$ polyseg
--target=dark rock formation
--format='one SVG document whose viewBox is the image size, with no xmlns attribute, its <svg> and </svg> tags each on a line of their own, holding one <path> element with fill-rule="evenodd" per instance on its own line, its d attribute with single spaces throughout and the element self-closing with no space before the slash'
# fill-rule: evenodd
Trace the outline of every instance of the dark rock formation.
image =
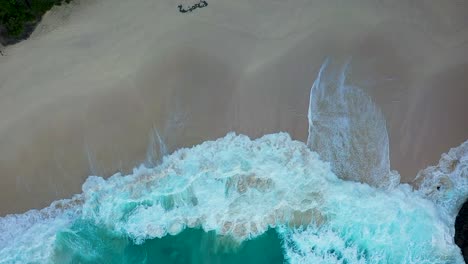
<svg viewBox="0 0 468 264">
<path fill-rule="evenodd" d="M 463 205 L 456 218 L 455 225 L 455 241 L 456 243 L 461 249 L 466 263 L 468 263 L 468 199 Z"/>
</svg>

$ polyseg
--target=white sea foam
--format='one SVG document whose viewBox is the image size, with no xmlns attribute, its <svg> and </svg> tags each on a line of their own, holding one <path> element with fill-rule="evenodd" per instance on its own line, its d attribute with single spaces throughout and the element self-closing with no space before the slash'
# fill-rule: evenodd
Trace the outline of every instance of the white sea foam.
<svg viewBox="0 0 468 264">
<path fill-rule="evenodd" d="M 410 186 L 402 185 L 390 191 L 381 191 L 365 185 L 351 184 L 347 182 L 333 188 L 334 193 L 320 211 L 328 220 L 322 225 L 310 225 L 305 230 L 299 229 L 282 229 L 287 255 L 291 263 L 463 263 L 459 248 L 454 244 L 453 237 L 454 233 L 453 224 L 433 203 L 422 198 L 412 191 Z"/>
<path fill-rule="evenodd" d="M 454 222 L 456 216 L 463 204 L 468 198 L 468 140 L 457 147 L 452 149 L 447 153 L 442 154 L 440 161 L 436 166 L 432 166 L 420 171 L 414 181 L 414 185 L 419 188 L 419 192 L 428 199 L 432 200 L 450 219 L 450 221 Z"/>
<path fill-rule="evenodd" d="M 31 210 L 23 214 L 18 214 L 10 215 L 0 218 L 0 263 L 49 263 L 52 256 L 55 238 L 57 232 L 66 228 L 76 219 L 81 215 L 81 211 L 82 195 L 76 195 L 71 199 L 67 199 L 53 202 L 50 206 L 41 210 Z"/>
<path fill-rule="evenodd" d="M 310 97 L 308 114 L 309 126 L 309 131 L 307 143 L 313 150 L 318 152 L 323 159 L 331 162 L 333 171 L 342 179 L 368 183 L 373 186 L 391 188 L 397 185 L 400 179 L 399 174 L 394 171 L 390 171 L 389 150 L 389 143 L 385 120 L 382 113 L 367 94 L 358 87 L 351 86 L 346 83 L 346 73 L 348 65 L 337 71 L 328 66 L 328 59 L 322 65 L 310 91 Z"/>
<path fill-rule="evenodd" d="M 180 149 L 173 154 L 164 158 L 161 165 L 153 169 L 142 167 L 136 169 L 132 175 L 124 176 L 117 174 L 106 180 L 99 177 L 90 177 L 83 186 L 85 201 L 83 208 L 83 217 L 92 219 L 112 230 L 117 230 L 131 237 L 138 243 L 148 239 L 178 233 L 186 226 L 192 227 L 200 225 L 207 231 L 214 230 L 221 234 L 230 234 L 241 240 L 261 234 L 269 227 L 274 227 L 279 223 L 291 222 L 292 225 L 308 224 L 312 220 L 322 217 L 316 210 L 326 198 L 322 189 L 339 181 L 329 168 L 328 164 L 320 161 L 317 154 L 312 152 L 301 142 L 291 140 L 288 134 L 282 133 L 269 135 L 253 140 L 241 135 L 237 136 L 231 133 L 219 140 L 206 142 L 190 149 Z"/>
<path fill-rule="evenodd" d="M 337 218 L 329 221 L 323 226 L 312 225 L 305 229 L 281 229 L 284 239 L 284 244 L 290 263 L 464 263 L 458 249 L 453 245 L 454 223 L 456 215 L 464 202 L 468 199 L 468 140 L 456 148 L 452 148 L 447 154 L 443 154 L 438 165 L 429 167 L 419 172 L 413 184 L 420 189 L 413 191 L 407 186 L 401 185 L 391 191 L 381 192 L 376 190 L 372 197 L 366 197 L 369 193 L 352 190 L 340 190 L 348 195 L 353 192 L 360 192 L 362 195 L 353 195 L 352 202 L 347 199 L 343 199 L 331 207 L 338 212 L 334 214 Z M 359 188 L 356 184 L 353 188 Z"/>
</svg>

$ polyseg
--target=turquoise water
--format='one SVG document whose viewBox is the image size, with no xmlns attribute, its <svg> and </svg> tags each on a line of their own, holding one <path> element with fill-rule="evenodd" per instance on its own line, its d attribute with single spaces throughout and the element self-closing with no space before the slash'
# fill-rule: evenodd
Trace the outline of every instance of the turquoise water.
<svg viewBox="0 0 468 264">
<path fill-rule="evenodd" d="M 309 117 L 309 139 L 307 143 L 292 140 L 288 133 L 269 134 L 254 140 L 231 132 L 224 137 L 166 155 L 153 167 L 140 166 L 128 175 L 116 174 L 108 178 L 90 176 L 82 186 L 82 192 L 69 199 L 57 201 L 46 208 L 0 218 L 0 263 L 284 263 L 463 263 L 460 249 L 454 243 L 454 223 L 457 212 L 468 196 L 468 141 L 443 155 L 439 166 L 426 168 L 418 177 L 421 189 L 417 190 L 406 184 L 400 184 L 398 173 L 390 170 L 388 158 L 388 138 L 383 117 L 367 95 L 355 87 L 346 86 L 343 70 L 339 75 L 339 82 L 333 82 L 334 74 L 327 73 L 325 64 L 311 90 Z"/>
<path fill-rule="evenodd" d="M 283 249 L 280 238 L 274 229 L 270 229 L 257 238 L 239 243 L 229 237 L 216 235 L 215 231 L 205 232 L 200 229 L 187 229 L 176 235 L 170 235 L 145 241 L 142 245 L 137 245 L 127 238 L 111 235 L 106 228 L 100 228 L 93 224 L 85 221 L 76 221 L 69 230 L 58 232 L 54 250 L 54 260 L 58 263 L 164 263 L 172 264 L 181 263 L 199 264 L 204 263 L 273 263 L 284 263 Z"/>
</svg>

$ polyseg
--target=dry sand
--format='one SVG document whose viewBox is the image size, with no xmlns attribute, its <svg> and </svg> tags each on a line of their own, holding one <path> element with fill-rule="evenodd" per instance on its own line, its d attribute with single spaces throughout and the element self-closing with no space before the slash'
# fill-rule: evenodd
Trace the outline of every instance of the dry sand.
<svg viewBox="0 0 468 264">
<path fill-rule="evenodd" d="M 81 184 L 89 174 L 108 175 L 120 170 L 126 171 L 145 160 L 150 135 L 153 127 L 159 130 L 172 150 L 181 146 L 188 146 L 221 136 L 232 130 L 254 137 L 277 131 L 288 131 L 294 138 L 305 141 L 307 130 L 307 109 L 309 89 L 324 58 L 328 57 L 336 62 L 352 60 L 349 81 L 364 88 L 383 110 L 389 130 L 392 168 L 399 171 L 405 181 L 411 181 L 418 170 L 436 162 L 440 154 L 468 139 L 468 3 L 463 1 L 399 1 L 398 6 L 392 1 L 337 1 L 217 0 L 209 1 L 209 6 L 184 15 L 177 12 L 177 0 L 75 0 L 74 4 L 53 9 L 46 16 L 29 40 L 4 49 L 5 56 L 0 58 L 0 215 L 43 207 L 56 199 L 80 192 Z"/>
</svg>

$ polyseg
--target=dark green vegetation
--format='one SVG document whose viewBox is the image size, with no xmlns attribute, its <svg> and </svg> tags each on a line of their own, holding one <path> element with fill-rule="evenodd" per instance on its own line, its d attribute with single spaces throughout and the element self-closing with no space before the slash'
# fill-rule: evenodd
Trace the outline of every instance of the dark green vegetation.
<svg viewBox="0 0 468 264">
<path fill-rule="evenodd" d="M 13 44 L 27 38 L 32 32 L 37 24 L 41 19 L 44 13 L 50 9 L 55 5 L 60 5 L 63 3 L 68 3 L 72 0 L 0 0 L 0 40 L 1 44 L 6 45 Z"/>
<path fill-rule="evenodd" d="M 150 263 L 173 264 L 179 263 L 190 264 L 212 263 L 235 264 L 241 263 L 246 264 L 252 263 L 259 264 L 266 263 L 270 264 L 285 263 L 280 239 L 274 229 L 270 229 L 264 234 L 257 238 L 238 244 L 228 237 L 216 235 L 215 232 L 205 232 L 200 229 L 187 229 L 175 236 L 168 235 L 160 239 L 149 239 L 139 246 L 128 239 L 116 236 L 112 234 L 104 228 L 95 225 L 87 221 L 80 220 L 75 222 L 71 228 L 58 233 L 55 245 L 54 263 Z"/>
</svg>

